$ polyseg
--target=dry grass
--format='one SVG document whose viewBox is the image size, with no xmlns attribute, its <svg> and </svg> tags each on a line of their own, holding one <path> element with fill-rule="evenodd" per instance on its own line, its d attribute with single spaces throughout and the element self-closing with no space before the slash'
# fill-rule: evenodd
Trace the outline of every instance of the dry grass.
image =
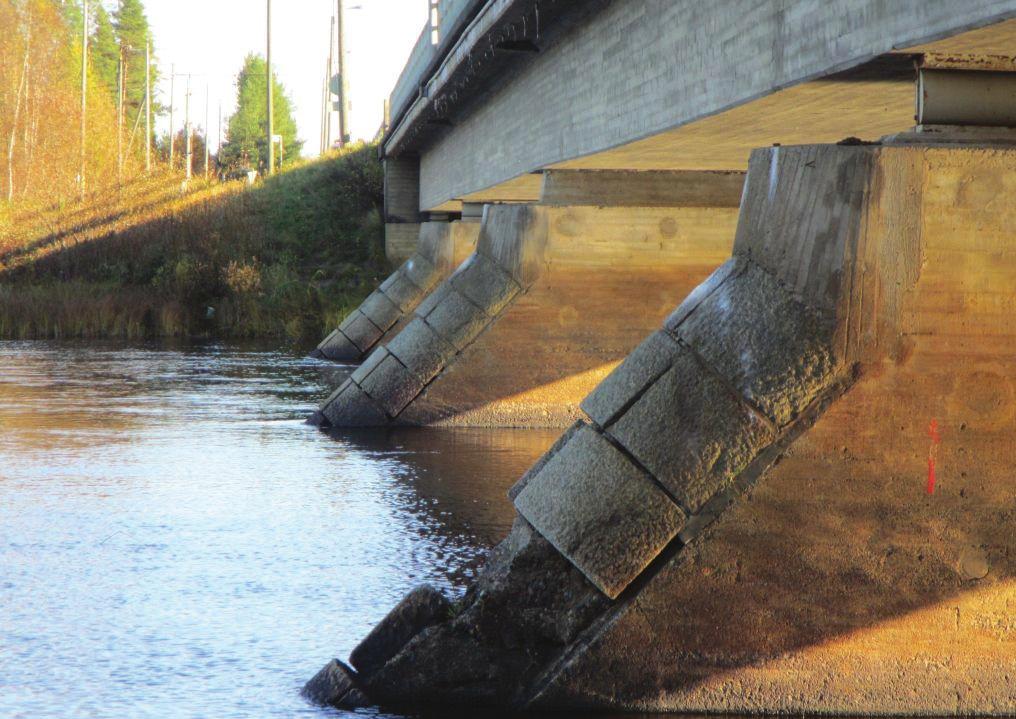
<svg viewBox="0 0 1016 719">
<path fill-rule="evenodd" d="M 300 165 L 250 189 L 238 183 L 194 182 L 184 189 L 178 175 L 163 172 L 106 190 L 85 204 L 0 206 L 0 336 L 13 338 L 193 336 L 273 336 L 315 340 L 342 318 L 387 271 L 382 249 L 381 174 L 371 146 L 365 146 L 329 158 Z"/>
</svg>

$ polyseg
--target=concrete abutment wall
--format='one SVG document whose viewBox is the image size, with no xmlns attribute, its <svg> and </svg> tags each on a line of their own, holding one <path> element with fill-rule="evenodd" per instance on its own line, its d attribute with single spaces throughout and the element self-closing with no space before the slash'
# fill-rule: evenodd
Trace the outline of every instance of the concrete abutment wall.
<svg viewBox="0 0 1016 719">
<path fill-rule="evenodd" d="M 415 319 L 395 334 L 354 375 L 349 385 L 323 405 L 322 413 L 335 426 L 356 426 L 382 424 L 500 426 L 566 426 L 579 416 L 578 402 L 696 285 L 730 255 L 741 176 L 724 179 L 726 191 L 713 197 L 714 206 L 694 207 L 654 206 L 488 206 L 475 254 L 416 308 Z M 386 364 L 394 371 L 406 370 L 401 382 L 382 380 L 373 370 Z"/>
</svg>

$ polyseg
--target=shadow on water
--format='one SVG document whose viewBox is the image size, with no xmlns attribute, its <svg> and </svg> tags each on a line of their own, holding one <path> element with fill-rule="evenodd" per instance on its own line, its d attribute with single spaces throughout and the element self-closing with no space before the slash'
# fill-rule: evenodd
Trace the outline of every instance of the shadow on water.
<svg viewBox="0 0 1016 719">
<path fill-rule="evenodd" d="M 462 590 L 489 547 L 506 533 L 512 514 L 504 491 L 554 438 L 554 432 L 392 431 L 370 436 L 331 438 L 302 422 L 330 381 L 333 370 L 293 352 L 249 344 L 0 342 L 0 656 L 0 716 L 64 717 L 181 716 L 247 717 L 335 716 L 304 704 L 298 690 L 328 656 L 344 656 L 411 587 L 426 581 L 454 595 Z"/>
<path fill-rule="evenodd" d="M 377 458 L 388 458 L 399 463 L 392 473 L 393 480 L 412 492 L 412 508 L 418 519 L 420 532 L 490 548 L 504 537 L 514 518 L 514 510 L 507 497 L 507 490 L 557 438 L 561 432 L 556 429 L 398 428 L 370 430 L 332 430 L 328 435 L 338 444 L 354 448 Z M 454 583 L 463 584 L 474 575 L 484 559 L 484 554 L 477 554 L 473 559 L 453 570 Z"/>
</svg>

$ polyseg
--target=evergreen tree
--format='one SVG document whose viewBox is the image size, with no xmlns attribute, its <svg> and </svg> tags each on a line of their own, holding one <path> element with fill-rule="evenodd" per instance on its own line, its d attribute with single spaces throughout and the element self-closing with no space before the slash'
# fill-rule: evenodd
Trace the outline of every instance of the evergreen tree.
<svg viewBox="0 0 1016 719">
<path fill-rule="evenodd" d="M 115 98 L 118 79 L 119 48 L 116 35 L 108 13 L 101 3 L 95 3 L 91 11 L 93 28 L 90 41 L 91 67 L 97 78 L 108 87 Z"/>
<path fill-rule="evenodd" d="M 237 110 L 228 120 L 227 140 L 220 152 L 220 165 L 229 170 L 245 167 L 251 167 L 263 170 L 267 160 L 267 148 L 266 127 L 267 121 L 266 94 L 267 84 L 265 59 L 252 53 L 246 57 L 236 82 L 237 92 Z M 275 160 L 278 167 L 281 159 L 286 165 L 299 158 L 303 143 L 297 139 L 297 127 L 292 114 L 292 106 L 283 86 L 273 74 L 274 124 L 274 134 L 283 136 L 284 157 L 280 158 L 277 150 Z"/>
<path fill-rule="evenodd" d="M 145 99 L 145 55 L 146 43 L 150 38 L 150 31 L 142 0 L 120 0 L 118 8 L 115 13 L 116 32 L 125 61 L 125 112 L 131 122 L 143 106 Z M 155 86 L 157 79 L 154 62 L 152 68 L 152 85 Z"/>
<path fill-rule="evenodd" d="M 59 6 L 61 14 L 65 20 L 73 42 L 81 37 L 82 9 L 81 0 L 60 0 Z"/>
</svg>

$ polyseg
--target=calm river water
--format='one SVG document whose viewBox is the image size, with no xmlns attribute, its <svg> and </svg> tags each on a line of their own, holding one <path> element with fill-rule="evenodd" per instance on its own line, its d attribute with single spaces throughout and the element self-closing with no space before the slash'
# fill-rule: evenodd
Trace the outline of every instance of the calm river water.
<svg viewBox="0 0 1016 719">
<path fill-rule="evenodd" d="M 505 533 L 513 515 L 504 491 L 558 435 L 558 431 L 379 431 L 331 438 L 302 422 L 343 371 L 289 352 L 223 345 L 184 346 L 0 342 L 0 717 L 261 717 L 336 716 L 336 712 L 307 706 L 297 692 L 331 656 L 346 657 L 359 639 L 414 585 L 428 581 L 456 594 L 461 591 L 485 551 Z"/>
</svg>

